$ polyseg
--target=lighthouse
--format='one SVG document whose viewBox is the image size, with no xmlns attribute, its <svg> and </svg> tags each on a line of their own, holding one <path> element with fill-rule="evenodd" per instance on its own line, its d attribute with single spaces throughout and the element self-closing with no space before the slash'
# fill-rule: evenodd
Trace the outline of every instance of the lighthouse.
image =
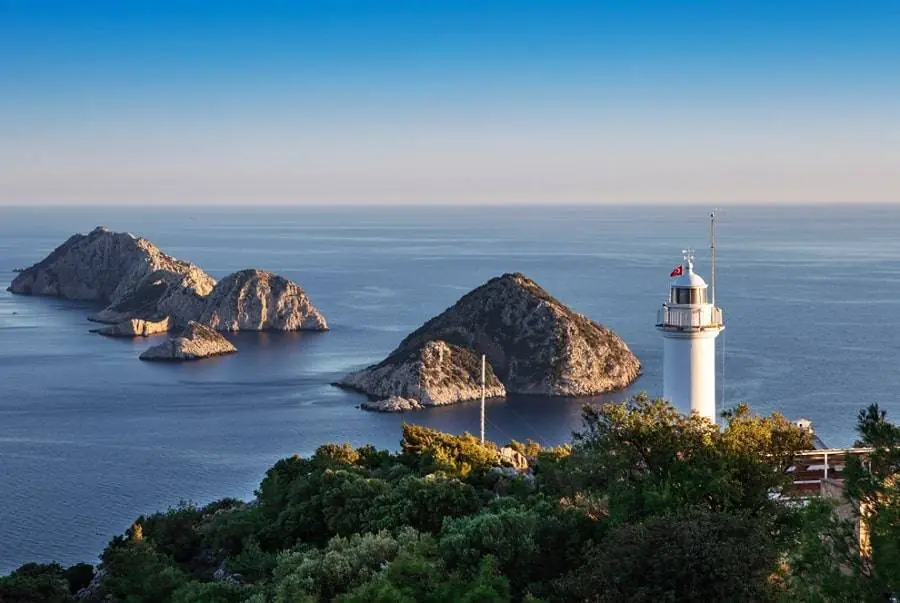
<svg viewBox="0 0 900 603">
<path fill-rule="evenodd" d="M 664 341 L 664 379 L 663 396 L 677 408 L 684 409 L 690 407 L 691 411 L 716 422 L 715 341 L 724 328 L 722 309 L 715 306 L 714 296 L 704 279 L 694 271 L 694 253 L 689 249 L 683 252 L 683 263 L 673 270 L 668 299 L 659 310 L 656 327 L 662 334 Z"/>
</svg>

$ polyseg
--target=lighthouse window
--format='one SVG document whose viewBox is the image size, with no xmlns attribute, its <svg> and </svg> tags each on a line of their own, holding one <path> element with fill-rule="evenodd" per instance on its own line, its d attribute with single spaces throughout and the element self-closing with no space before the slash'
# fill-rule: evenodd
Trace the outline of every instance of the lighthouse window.
<svg viewBox="0 0 900 603">
<path fill-rule="evenodd" d="M 676 304 L 682 304 L 686 305 L 691 304 L 701 304 L 706 303 L 706 299 L 705 290 L 700 288 L 673 288 L 671 294 L 670 302 Z"/>
</svg>

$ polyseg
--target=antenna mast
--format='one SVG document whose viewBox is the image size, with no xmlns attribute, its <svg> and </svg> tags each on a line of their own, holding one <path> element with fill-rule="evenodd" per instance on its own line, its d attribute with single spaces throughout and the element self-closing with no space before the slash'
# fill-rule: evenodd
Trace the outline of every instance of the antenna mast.
<svg viewBox="0 0 900 603">
<path fill-rule="evenodd" d="M 710 289 L 711 299 L 711 304 L 715 307 L 716 261 L 716 212 L 715 210 L 710 213 L 710 242 L 711 264 L 711 285 Z"/>
<path fill-rule="evenodd" d="M 481 398 L 480 421 L 480 433 L 481 443 L 484 444 L 485 438 L 485 384 L 486 362 L 486 356 L 482 354 L 481 373 L 481 377 L 482 393 Z"/>
</svg>

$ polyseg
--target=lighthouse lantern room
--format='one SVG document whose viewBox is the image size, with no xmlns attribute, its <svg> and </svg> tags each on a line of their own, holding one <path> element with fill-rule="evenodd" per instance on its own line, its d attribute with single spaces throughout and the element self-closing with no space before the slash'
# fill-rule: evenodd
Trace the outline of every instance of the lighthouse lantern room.
<svg viewBox="0 0 900 603">
<path fill-rule="evenodd" d="M 694 272 L 694 253 L 689 249 L 684 251 L 684 263 L 673 271 L 668 300 L 659 311 L 656 326 L 664 338 L 664 398 L 678 408 L 683 409 L 688 408 L 716 423 L 716 397 L 715 340 L 724 327 L 722 310 L 714 305 L 714 297 L 704 279 Z"/>
</svg>

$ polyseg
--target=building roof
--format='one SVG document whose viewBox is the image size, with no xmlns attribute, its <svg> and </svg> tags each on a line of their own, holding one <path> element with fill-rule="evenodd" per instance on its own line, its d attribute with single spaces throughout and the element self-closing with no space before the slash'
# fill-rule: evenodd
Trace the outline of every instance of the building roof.
<svg viewBox="0 0 900 603">
<path fill-rule="evenodd" d="M 674 278 L 672 282 L 672 287 L 681 287 L 704 288 L 708 286 L 702 277 L 692 271 L 692 266 L 689 262 L 685 267 L 682 275 Z"/>
</svg>

